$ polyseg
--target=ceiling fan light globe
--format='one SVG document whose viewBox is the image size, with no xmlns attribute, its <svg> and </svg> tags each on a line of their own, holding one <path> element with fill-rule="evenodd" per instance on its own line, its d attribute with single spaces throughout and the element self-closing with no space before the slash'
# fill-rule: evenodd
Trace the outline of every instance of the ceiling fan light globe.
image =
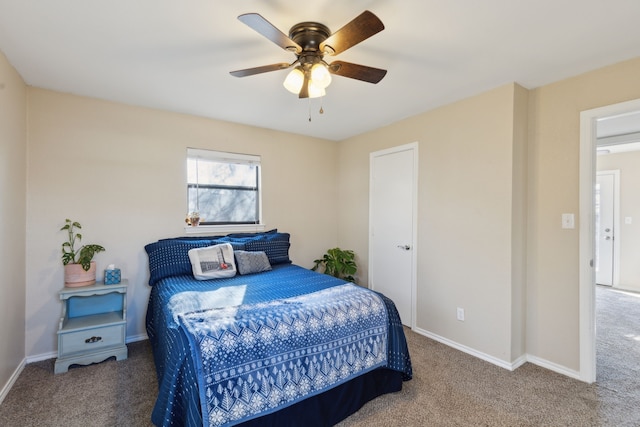
<svg viewBox="0 0 640 427">
<path fill-rule="evenodd" d="M 311 79 L 315 85 L 324 89 L 329 86 L 332 80 L 331 74 L 329 72 L 327 67 L 324 64 L 318 63 L 313 65 L 311 69 Z"/>
<path fill-rule="evenodd" d="M 315 98 L 325 96 L 326 94 L 325 88 L 319 86 L 312 81 L 309 81 L 308 88 L 308 92 L 309 98 Z"/>
<path fill-rule="evenodd" d="M 296 67 L 288 74 L 283 84 L 286 89 L 292 93 L 297 94 L 299 93 L 301 89 L 304 82 L 304 73 L 300 69 Z"/>
</svg>

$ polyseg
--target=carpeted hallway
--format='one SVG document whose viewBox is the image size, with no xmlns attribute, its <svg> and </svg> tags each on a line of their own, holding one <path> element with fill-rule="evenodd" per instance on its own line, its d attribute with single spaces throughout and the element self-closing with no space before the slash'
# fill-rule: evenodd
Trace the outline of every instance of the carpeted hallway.
<svg viewBox="0 0 640 427">
<path fill-rule="evenodd" d="M 341 423 L 340 427 L 412 426 L 640 426 L 640 294 L 625 293 L 597 287 L 598 379 L 596 384 L 588 385 L 528 363 L 513 373 L 406 330 L 414 368 L 414 379 L 405 383 L 402 392 L 381 397 L 369 403 L 358 412 Z M 149 419 L 157 390 L 155 372 L 148 341 L 129 344 L 129 359 L 119 362 L 112 360 L 86 367 L 73 368 L 67 374 L 53 375 L 53 359 L 27 365 L 0 407 L 0 426 L 151 426 Z"/>
</svg>

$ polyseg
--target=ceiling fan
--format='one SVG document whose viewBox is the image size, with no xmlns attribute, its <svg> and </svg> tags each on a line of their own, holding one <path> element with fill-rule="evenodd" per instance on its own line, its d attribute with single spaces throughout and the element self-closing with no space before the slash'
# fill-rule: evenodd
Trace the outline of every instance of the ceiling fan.
<svg viewBox="0 0 640 427">
<path fill-rule="evenodd" d="M 279 63 L 229 72 L 233 76 L 242 77 L 295 67 L 288 75 L 283 84 L 290 92 L 298 94 L 299 98 L 313 98 L 325 95 L 325 89 L 331 82 L 332 74 L 376 84 L 386 75 L 387 71 L 382 69 L 341 61 L 326 62 L 324 57 L 339 54 L 383 30 L 384 26 L 378 17 L 369 11 L 365 11 L 332 34 L 327 26 L 316 22 L 301 22 L 290 28 L 288 37 L 259 14 L 251 13 L 240 15 L 238 19 L 280 47 L 295 54 L 297 58 L 291 63 Z"/>
</svg>

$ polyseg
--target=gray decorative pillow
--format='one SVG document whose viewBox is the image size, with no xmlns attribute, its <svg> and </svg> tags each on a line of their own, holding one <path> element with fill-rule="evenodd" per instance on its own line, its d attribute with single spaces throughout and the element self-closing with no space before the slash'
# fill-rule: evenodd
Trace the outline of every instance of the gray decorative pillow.
<svg viewBox="0 0 640 427">
<path fill-rule="evenodd" d="M 236 259 L 238 273 L 242 275 L 267 271 L 272 270 L 272 268 L 268 258 L 265 252 L 247 251 L 238 250 L 234 252 Z"/>
</svg>

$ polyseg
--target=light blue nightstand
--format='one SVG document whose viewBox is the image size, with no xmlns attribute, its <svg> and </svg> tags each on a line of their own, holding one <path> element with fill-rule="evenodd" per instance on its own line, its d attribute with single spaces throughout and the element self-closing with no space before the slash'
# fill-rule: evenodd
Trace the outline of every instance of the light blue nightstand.
<svg viewBox="0 0 640 427">
<path fill-rule="evenodd" d="M 89 286 L 70 288 L 65 286 L 59 293 L 59 297 L 63 304 L 62 315 L 59 325 L 58 336 L 58 357 L 56 361 L 54 370 L 55 374 L 67 372 L 70 365 L 75 364 L 85 365 L 102 361 L 114 355 L 118 361 L 128 358 L 128 351 L 125 343 L 126 331 L 126 297 L 128 281 L 124 279 L 118 284 L 106 285 L 99 283 Z"/>
</svg>

